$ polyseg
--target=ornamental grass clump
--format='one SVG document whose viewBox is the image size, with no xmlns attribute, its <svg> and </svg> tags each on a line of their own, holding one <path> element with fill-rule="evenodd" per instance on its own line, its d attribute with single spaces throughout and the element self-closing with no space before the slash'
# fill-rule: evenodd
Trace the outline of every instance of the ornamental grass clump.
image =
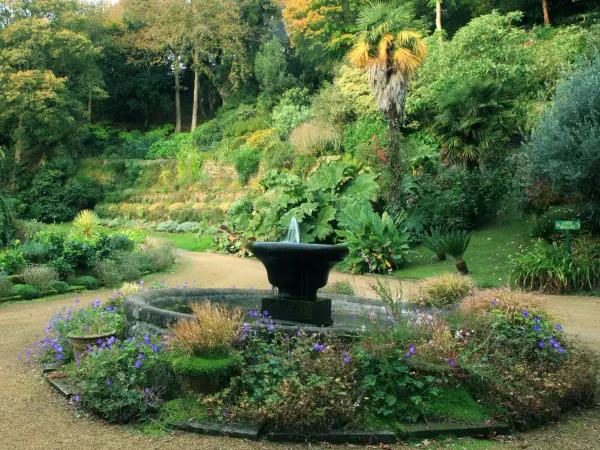
<svg viewBox="0 0 600 450">
<path fill-rule="evenodd" d="M 457 274 L 444 273 L 438 277 L 428 278 L 423 284 L 421 290 L 422 293 L 419 299 L 422 304 L 438 308 L 457 303 L 468 295 L 474 284 L 473 280 L 468 276 Z"/>
<path fill-rule="evenodd" d="M 570 254 L 566 244 L 553 243 L 549 244 L 541 240 L 537 241 L 531 251 L 514 259 L 513 268 L 510 279 L 516 285 L 529 290 L 538 290 L 543 292 L 558 293 L 593 290 L 600 286 L 600 245 L 585 239 L 579 239 L 573 243 L 572 253 Z"/>
<path fill-rule="evenodd" d="M 208 301 L 201 303 L 193 303 L 191 307 L 195 320 L 180 320 L 170 328 L 178 346 L 182 348 L 185 352 L 192 356 L 213 357 L 226 356 L 231 353 L 232 345 L 239 337 L 242 331 L 242 321 L 243 317 L 240 308 L 229 309 L 223 305 L 215 305 Z"/>
<path fill-rule="evenodd" d="M 42 292 L 48 291 L 51 287 L 53 283 L 59 280 L 59 274 L 53 267 L 47 266 L 30 266 L 25 268 L 21 274 L 21 278 L 25 284 L 34 286 Z"/>
</svg>

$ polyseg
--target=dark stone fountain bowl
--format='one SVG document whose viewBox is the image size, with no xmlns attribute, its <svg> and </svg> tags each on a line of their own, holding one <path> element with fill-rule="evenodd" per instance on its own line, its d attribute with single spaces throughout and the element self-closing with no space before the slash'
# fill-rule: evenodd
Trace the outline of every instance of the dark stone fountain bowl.
<svg viewBox="0 0 600 450">
<path fill-rule="evenodd" d="M 316 299 L 318 289 L 326 286 L 330 270 L 338 263 L 342 261 L 349 253 L 348 248 L 343 246 L 281 242 L 253 242 L 248 245 L 251 252 L 262 262 L 267 271 L 269 282 L 278 288 L 280 296 L 289 297 L 311 301 Z"/>
</svg>

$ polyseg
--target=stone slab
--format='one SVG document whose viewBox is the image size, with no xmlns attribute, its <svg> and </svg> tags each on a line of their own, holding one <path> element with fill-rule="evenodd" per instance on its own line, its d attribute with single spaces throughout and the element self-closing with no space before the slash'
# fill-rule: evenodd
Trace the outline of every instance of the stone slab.
<svg viewBox="0 0 600 450">
<path fill-rule="evenodd" d="M 291 431 L 271 431 L 266 435 L 266 439 L 273 442 L 305 442 L 309 441 L 316 442 L 327 442 L 333 444 L 354 444 L 358 445 L 379 444 L 393 444 L 397 442 L 397 437 L 391 430 L 365 431 L 355 431 L 333 430 L 329 432 L 317 433 L 303 433 Z"/>
<path fill-rule="evenodd" d="M 45 378 L 48 382 L 59 394 L 68 399 L 76 394 L 75 386 L 73 384 L 69 379 L 65 377 L 66 378 Z"/>
<path fill-rule="evenodd" d="M 177 422 L 171 424 L 172 428 L 184 431 L 199 434 L 215 436 L 223 436 L 241 438 L 252 440 L 257 440 L 260 438 L 261 426 L 250 424 L 229 423 L 207 422 Z"/>
<path fill-rule="evenodd" d="M 43 375 L 48 373 L 56 371 L 60 366 L 60 364 L 52 363 L 51 364 L 47 364 L 42 367 L 42 373 Z"/>
<path fill-rule="evenodd" d="M 508 424 L 504 422 L 495 422 L 491 423 L 477 422 L 463 424 L 459 423 L 453 423 L 434 422 L 426 424 L 421 423 L 413 424 L 406 424 L 405 429 L 411 439 L 418 439 L 433 438 L 445 435 L 450 435 L 459 437 L 478 436 L 486 436 L 494 434 L 499 434 L 501 435 L 510 433 L 510 428 Z"/>
</svg>

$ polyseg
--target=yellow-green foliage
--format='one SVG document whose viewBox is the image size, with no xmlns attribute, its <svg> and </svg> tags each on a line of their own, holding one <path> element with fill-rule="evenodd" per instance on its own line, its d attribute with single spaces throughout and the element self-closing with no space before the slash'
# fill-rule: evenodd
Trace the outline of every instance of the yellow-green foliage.
<svg viewBox="0 0 600 450">
<path fill-rule="evenodd" d="M 260 150 L 268 150 L 280 141 L 280 139 L 275 129 L 273 128 L 269 128 L 257 131 L 252 134 L 247 138 L 245 143 L 251 146 Z"/>
<path fill-rule="evenodd" d="M 239 336 L 243 317 L 240 308 L 230 309 L 223 305 L 214 305 L 207 301 L 203 303 L 192 303 L 191 308 L 194 315 L 194 320 L 180 320 L 169 328 L 178 344 L 191 355 L 199 356 L 208 355 L 212 356 L 229 354 L 234 340 Z"/>
<path fill-rule="evenodd" d="M 430 306 L 439 307 L 456 303 L 463 299 L 469 292 L 473 286 L 473 281 L 470 277 L 458 274 L 444 273 L 438 277 L 430 278 L 423 283 L 422 290 L 422 297 L 420 300 L 425 304 Z"/>
<path fill-rule="evenodd" d="M 93 211 L 89 210 L 83 210 L 74 218 L 73 225 L 78 229 L 79 229 L 86 238 L 90 239 L 95 231 L 99 225 L 99 217 Z"/>
<path fill-rule="evenodd" d="M 359 116 L 363 116 L 374 115 L 378 113 L 378 108 L 373 98 L 373 94 L 369 85 L 366 73 L 359 69 L 347 65 L 343 65 L 339 68 L 337 76 L 334 81 L 334 86 L 343 94 L 352 101 L 353 108 Z"/>
</svg>

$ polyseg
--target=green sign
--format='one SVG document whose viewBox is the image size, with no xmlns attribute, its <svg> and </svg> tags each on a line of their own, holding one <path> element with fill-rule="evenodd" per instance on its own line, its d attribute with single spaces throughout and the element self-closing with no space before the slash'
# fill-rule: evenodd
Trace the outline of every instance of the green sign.
<svg viewBox="0 0 600 450">
<path fill-rule="evenodd" d="M 579 220 L 575 220 L 573 221 L 555 221 L 555 230 L 580 230 L 581 228 L 581 224 Z"/>
</svg>

